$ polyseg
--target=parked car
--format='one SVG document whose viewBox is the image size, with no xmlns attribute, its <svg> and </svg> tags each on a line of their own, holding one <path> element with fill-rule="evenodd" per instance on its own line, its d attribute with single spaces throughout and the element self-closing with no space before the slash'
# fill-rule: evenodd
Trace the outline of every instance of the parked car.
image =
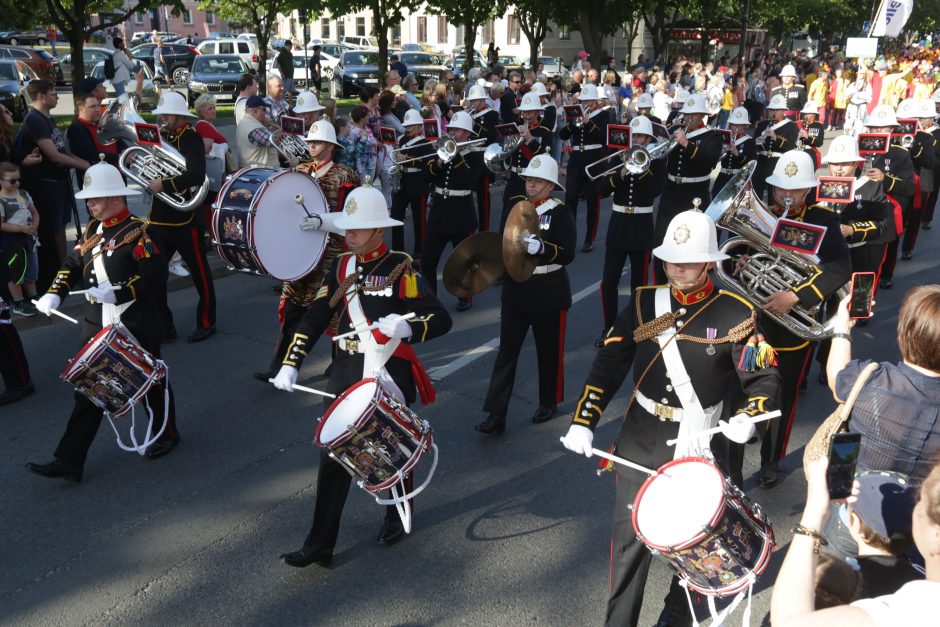
<svg viewBox="0 0 940 627">
<path fill-rule="evenodd" d="M 523 62 L 519 57 L 512 55 L 500 55 L 497 60 L 497 64 L 511 70 L 518 70 L 523 69 Z"/>
<path fill-rule="evenodd" d="M 464 78 L 464 73 L 462 68 L 463 64 L 463 58 L 458 58 L 455 64 L 451 65 L 451 70 L 454 74 L 455 78 L 462 79 Z M 485 71 L 488 67 L 482 58 L 475 57 L 473 66 Z"/>
<path fill-rule="evenodd" d="M 463 66 L 465 59 L 464 46 L 457 46 L 452 51 L 447 64 L 452 68 L 455 72 Z M 478 50 L 473 50 L 474 67 L 487 67 L 484 57 Z"/>
<path fill-rule="evenodd" d="M 305 58 L 300 54 L 294 53 L 293 58 L 295 90 L 307 89 L 309 77 L 309 71 L 305 63 Z M 273 77 L 281 77 L 281 71 L 274 65 L 275 59 L 271 57 L 267 59 L 266 69 L 267 67 L 266 75 L 268 78 Z M 322 58 L 321 60 L 321 68 L 322 66 Z"/>
<path fill-rule="evenodd" d="M 242 33 L 237 35 L 236 39 L 249 41 L 253 46 L 255 50 L 260 49 L 257 36 L 255 33 Z"/>
<path fill-rule="evenodd" d="M 171 43 L 164 45 L 164 56 L 167 66 L 167 70 L 174 83 L 178 85 L 185 85 L 188 81 L 190 71 L 193 61 L 200 53 L 196 48 L 185 44 Z M 130 48 L 131 58 L 142 61 L 153 71 L 153 51 L 157 44 L 153 43 L 148 43 Z"/>
<path fill-rule="evenodd" d="M 6 45 L 0 45 L 0 60 L 14 60 L 19 61 L 30 67 L 39 78 L 49 80 L 55 83 L 61 83 L 63 79 L 62 71 L 57 60 L 51 55 L 43 50 Z"/>
<path fill-rule="evenodd" d="M 189 103 L 191 107 L 199 95 L 207 93 L 212 94 L 219 103 L 234 102 L 238 94 L 237 83 L 242 74 L 249 73 L 249 68 L 239 54 L 221 54 L 215 55 L 205 54 L 199 56 L 194 62 L 191 70 L 189 86 Z"/>
<path fill-rule="evenodd" d="M 14 121 L 21 122 L 26 113 L 29 105 L 29 99 L 26 88 L 29 81 L 39 77 L 28 67 L 15 61 L 6 60 L 0 62 L 0 102 L 12 113 Z"/>
<path fill-rule="evenodd" d="M 257 71 L 259 68 L 259 58 L 257 47 L 248 40 L 236 38 L 237 39 L 221 39 L 207 40 L 202 42 L 197 49 L 200 54 L 222 55 L 223 54 L 236 54 L 245 62 L 246 66 Z"/>
<path fill-rule="evenodd" d="M 526 67 L 532 67 L 540 63 L 543 67 L 543 73 L 550 77 L 557 75 L 563 75 L 569 72 L 569 68 L 564 65 L 560 57 L 541 56 L 537 58 L 536 64 L 532 64 L 530 59 L 526 59 L 525 63 Z"/>
<path fill-rule="evenodd" d="M 113 54 L 113 50 L 104 48 L 90 47 L 83 48 L 83 58 L 84 72 L 86 76 L 90 74 L 94 67 L 100 62 L 102 62 Z M 72 57 L 71 53 L 60 54 L 57 60 L 63 74 L 63 82 L 70 83 L 72 79 Z"/>
<path fill-rule="evenodd" d="M 45 45 L 48 40 L 48 32 L 44 30 L 40 31 L 18 31 L 14 30 L 0 33 L 0 43 L 12 45 Z"/>
<path fill-rule="evenodd" d="M 345 36 L 341 41 L 342 44 L 354 49 L 363 49 L 378 48 L 378 43 L 377 38 L 365 36 Z"/>
<path fill-rule="evenodd" d="M 330 84 L 330 96 L 334 98 L 345 98 L 357 94 L 363 86 L 368 85 L 378 86 L 379 82 L 378 63 L 378 51 L 353 49 L 343 53 L 334 70 Z"/>
<path fill-rule="evenodd" d="M 148 31 L 140 31 L 133 34 L 129 43 L 129 45 L 135 45 L 143 43 L 148 43 L 152 42 L 152 32 Z M 162 31 L 157 31 L 157 37 L 166 43 L 174 42 L 180 39 L 181 35 L 172 32 Z"/>
<path fill-rule="evenodd" d="M 228 32 L 210 31 L 205 39 L 230 39 L 235 37 L 232 34 Z"/>
<path fill-rule="evenodd" d="M 424 52 L 436 55 L 443 55 L 441 51 L 426 43 L 407 43 L 402 45 L 401 50 L 403 52 Z"/>
<path fill-rule="evenodd" d="M 144 68 L 145 75 L 141 95 L 139 107 L 140 110 L 153 110 L 158 105 L 161 89 L 153 80 L 154 75 L 150 67 L 142 63 L 139 65 Z M 105 105 L 109 104 L 112 99 L 116 97 L 116 91 L 110 80 L 105 78 L 104 71 L 104 63 L 100 61 L 92 70 L 90 74 L 91 77 L 104 80 L 103 85 L 107 92 L 107 96 L 101 104 Z M 126 86 L 126 91 L 133 91 L 136 87 L 136 82 L 132 79 Z"/>
<path fill-rule="evenodd" d="M 408 70 L 409 74 L 414 74 L 418 80 L 419 88 L 423 88 L 424 82 L 428 79 L 434 79 L 439 80 L 444 72 L 448 71 L 447 67 L 439 62 L 437 55 L 421 52 L 402 52 L 398 54 L 401 62 L 405 64 Z"/>
</svg>

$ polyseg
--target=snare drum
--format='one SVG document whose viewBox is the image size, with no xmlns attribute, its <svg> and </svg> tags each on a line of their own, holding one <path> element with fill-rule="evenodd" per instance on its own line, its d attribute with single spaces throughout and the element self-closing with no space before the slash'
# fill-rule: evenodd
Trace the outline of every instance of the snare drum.
<svg viewBox="0 0 940 627">
<path fill-rule="evenodd" d="M 112 416 L 117 417 L 123 415 L 145 396 L 152 385 L 166 376 L 166 365 L 160 360 L 156 359 L 141 347 L 125 326 L 106 326 L 78 352 L 60 376 L 61 379 L 71 384 L 94 404 Z"/>
<path fill-rule="evenodd" d="M 215 204 L 211 224 L 213 242 L 223 262 L 231 269 L 287 281 L 299 279 L 312 271 L 323 256 L 327 245 L 327 233 L 320 230 L 303 231 L 300 227 L 308 212 L 313 215 L 327 213 L 329 209 L 323 191 L 314 179 L 303 173 L 263 167 L 244 168 L 231 176 L 222 186 Z"/>
<path fill-rule="evenodd" d="M 632 520 L 637 537 L 655 553 L 660 553 L 688 583 L 689 588 L 708 596 L 727 596 L 745 590 L 751 582 L 749 575 L 759 576 L 769 565 L 771 553 L 775 547 L 773 528 L 758 506 L 754 504 L 711 462 L 703 458 L 689 457 L 672 461 L 659 468 L 658 474 L 647 479 L 639 490 L 633 507 Z"/>
<path fill-rule="evenodd" d="M 417 465 L 422 457 L 433 445 L 433 436 L 430 426 L 390 393 L 377 379 L 369 378 L 356 383 L 336 399 L 321 419 L 314 443 L 323 448 L 354 477 L 359 477 L 361 488 L 373 493 L 391 488 L 404 479 Z"/>
</svg>

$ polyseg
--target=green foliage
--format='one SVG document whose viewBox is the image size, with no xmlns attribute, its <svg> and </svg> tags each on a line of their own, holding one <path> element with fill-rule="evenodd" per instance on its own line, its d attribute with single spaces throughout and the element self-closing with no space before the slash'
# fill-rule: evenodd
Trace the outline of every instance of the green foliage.
<svg viewBox="0 0 940 627">
<path fill-rule="evenodd" d="M 504 15 L 508 6 L 507 0 L 432 0 L 428 5 L 428 11 L 433 14 L 446 15 L 451 23 L 465 27 L 465 52 L 464 69 L 471 68 L 476 40 L 476 28 L 487 21 Z"/>
<path fill-rule="evenodd" d="M 323 7 L 318 11 L 311 8 L 311 12 L 319 14 L 324 7 L 329 10 L 332 15 L 340 16 L 366 9 L 370 9 L 373 17 L 373 35 L 377 38 L 379 45 L 378 69 L 381 76 L 388 70 L 388 32 L 391 27 L 404 21 L 404 11 L 413 11 L 422 5 L 422 0 L 325 0 Z"/>
</svg>

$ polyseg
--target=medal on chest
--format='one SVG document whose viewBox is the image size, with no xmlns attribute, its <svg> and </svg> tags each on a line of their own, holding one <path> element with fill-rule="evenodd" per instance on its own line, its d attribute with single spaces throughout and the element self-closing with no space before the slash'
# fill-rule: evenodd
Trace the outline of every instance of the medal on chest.
<svg viewBox="0 0 940 627">
<path fill-rule="evenodd" d="M 708 340 L 714 340 L 717 336 L 717 329 L 713 328 L 706 328 L 706 335 Z M 714 356 L 717 352 L 713 343 L 709 343 L 706 348 L 706 354 L 710 356 Z"/>
<path fill-rule="evenodd" d="M 540 230 L 546 231 L 550 228 L 551 220 L 551 215 L 547 213 L 540 216 L 539 219 Z"/>
<path fill-rule="evenodd" d="M 360 288 L 364 295 L 375 296 L 391 297 L 393 293 L 391 286 L 387 285 L 387 276 L 381 276 L 371 275 L 363 278 L 360 283 Z"/>
</svg>

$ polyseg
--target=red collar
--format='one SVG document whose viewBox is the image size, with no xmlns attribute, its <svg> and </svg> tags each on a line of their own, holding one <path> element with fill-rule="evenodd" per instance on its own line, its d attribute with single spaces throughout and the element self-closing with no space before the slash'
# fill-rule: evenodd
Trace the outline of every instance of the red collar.
<svg viewBox="0 0 940 627">
<path fill-rule="evenodd" d="M 713 293 L 715 285 L 709 276 L 706 284 L 700 289 L 688 294 L 686 294 L 675 288 L 671 288 L 671 294 L 681 305 L 689 305 L 697 303 L 705 299 Z"/>
<path fill-rule="evenodd" d="M 93 140 L 95 147 L 98 152 L 105 152 L 115 154 L 118 152 L 118 146 L 116 141 L 110 144 L 103 144 L 99 141 L 98 136 L 97 125 L 86 121 L 79 117 L 80 118 L 76 118 L 81 124 L 87 128 Z"/>
<path fill-rule="evenodd" d="M 529 125 L 528 128 L 531 130 L 533 130 L 539 127 L 541 122 L 541 120 L 538 120 L 534 123 Z"/>
<path fill-rule="evenodd" d="M 798 220 L 802 220 L 809 205 L 805 203 L 800 208 L 795 210 L 791 208 L 791 211 L 786 215 L 786 219 Z M 773 203 L 770 207 L 772 213 L 779 217 L 783 216 L 784 208 L 780 207 Z"/>
<path fill-rule="evenodd" d="M 125 207 L 119 214 L 113 217 L 106 220 L 102 221 L 102 225 L 106 228 L 114 226 L 128 219 L 131 215 L 130 211 Z"/>
<path fill-rule="evenodd" d="M 329 159 L 329 160 L 321 162 L 314 162 L 314 168 L 316 172 L 318 172 L 322 169 L 328 167 L 331 163 L 332 165 L 332 159 Z"/>
<path fill-rule="evenodd" d="M 546 202 L 552 199 L 552 196 L 549 195 L 549 196 L 543 199 L 541 199 L 537 201 L 530 201 L 533 205 L 534 207 L 538 207 L 545 203 Z"/>
<path fill-rule="evenodd" d="M 388 248 L 383 240 L 377 247 L 370 251 L 363 254 L 357 254 L 357 261 L 362 262 L 367 262 L 375 260 L 384 255 L 388 252 Z"/>
</svg>

